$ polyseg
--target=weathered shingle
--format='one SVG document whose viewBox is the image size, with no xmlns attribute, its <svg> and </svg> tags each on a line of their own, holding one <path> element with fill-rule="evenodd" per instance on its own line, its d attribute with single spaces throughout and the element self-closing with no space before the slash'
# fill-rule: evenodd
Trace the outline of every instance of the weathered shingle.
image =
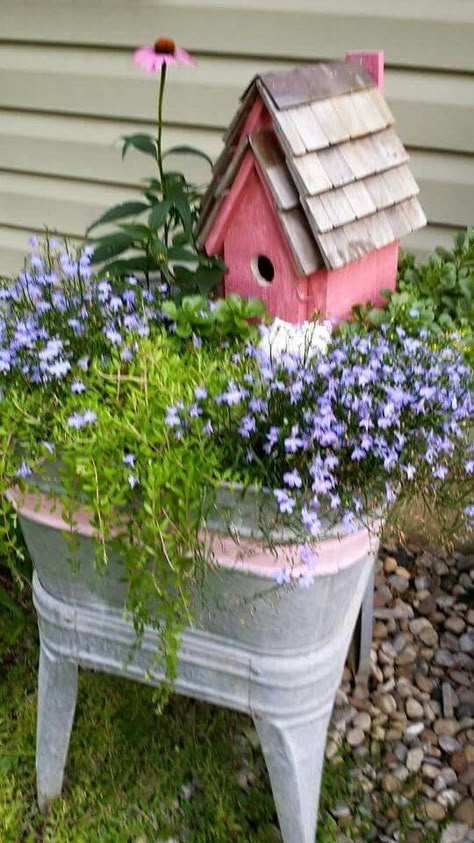
<svg viewBox="0 0 474 843">
<path fill-rule="evenodd" d="M 289 210 L 298 206 L 300 201 L 298 192 L 288 171 L 284 157 L 275 139 L 273 132 L 264 131 L 250 135 L 250 145 L 261 168 L 279 209 L 284 210 Z"/>
<path fill-rule="evenodd" d="M 320 251 L 309 227 L 307 219 L 300 207 L 289 211 L 279 211 L 278 214 L 286 237 L 291 249 L 297 265 L 302 275 L 307 275 L 311 274 L 318 269 L 324 266 Z"/>
<path fill-rule="evenodd" d="M 299 66 L 289 71 L 268 73 L 259 77 L 273 100 L 277 108 L 281 110 L 323 99 L 327 99 L 343 94 L 373 86 L 374 82 L 370 74 L 361 64 L 353 62 L 336 62 L 322 62 L 304 66 Z"/>
<path fill-rule="evenodd" d="M 275 204 L 282 228 L 300 272 L 307 276 L 323 265 L 336 269 L 396 240 L 401 236 L 427 224 L 417 197 L 418 187 L 407 164 L 408 156 L 393 127 L 394 117 L 367 70 L 357 62 L 346 61 L 300 66 L 289 71 L 266 74 L 256 78 L 244 94 L 243 102 L 226 135 L 226 146 L 215 168 L 212 182 L 204 200 L 200 223 L 201 243 L 210 231 L 222 198 L 226 194 L 242 160 L 241 135 L 247 115 L 259 93 L 271 119 L 272 130 L 252 130 L 249 140 L 259 171 L 267 184 Z"/>
</svg>

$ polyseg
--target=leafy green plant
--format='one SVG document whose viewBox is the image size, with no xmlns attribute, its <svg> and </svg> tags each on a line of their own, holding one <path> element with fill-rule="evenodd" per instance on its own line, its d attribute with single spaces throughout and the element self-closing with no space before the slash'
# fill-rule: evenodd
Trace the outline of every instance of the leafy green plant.
<svg viewBox="0 0 474 843">
<path fill-rule="evenodd" d="M 413 255 L 403 253 L 400 259 L 397 289 L 382 291 L 388 303 L 382 309 L 370 305 L 357 305 L 353 310 L 353 321 L 340 324 L 340 332 L 347 334 L 379 328 L 383 324 L 401 327 L 414 337 L 424 330 L 437 337 L 447 334 L 456 333 L 460 344 L 472 361 L 473 359 L 474 313 L 474 228 L 455 235 L 452 251 L 438 246 L 434 254 L 418 264 Z"/>
<path fill-rule="evenodd" d="M 15 511 L 6 494 L 11 487 L 34 481 L 50 483 L 51 463 L 54 467 L 56 495 L 61 488 L 60 505 L 67 523 L 73 524 L 78 507 L 85 507 L 92 517 L 97 566 L 103 571 L 114 552 L 123 559 L 130 584 L 129 603 L 138 633 L 154 617 L 162 636 L 168 674 L 174 671 L 177 630 L 189 615 L 194 583 L 203 558 L 198 533 L 216 468 L 215 452 L 204 435 L 192 440 L 176 437 L 165 422 L 170 399 L 189 402 L 204 381 L 211 390 L 218 389 L 225 372 L 233 370 L 231 345 L 216 352 L 220 334 L 207 330 L 207 344 L 179 342 L 164 319 L 160 294 L 141 288 L 133 278 L 117 283 L 93 275 L 88 254 L 76 255 L 58 243 L 47 242 L 43 249 L 40 243 L 25 271 L 15 281 L 0 286 L 0 555 L 12 559 L 19 550 Z M 233 317 L 227 309 L 226 336 L 247 338 L 249 329 L 246 319 L 262 311 L 257 303 L 244 303 L 237 297 L 231 302 Z M 15 610 L 10 596 L 3 594 L 3 601 L 10 614 Z M 123 522 L 124 530 L 115 536 L 113 527 Z M 193 335 L 199 340 L 201 326 L 194 324 Z M 220 310 L 218 301 L 211 312 Z"/>
<path fill-rule="evenodd" d="M 207 295 L 217 288 L 223 276 L 225 265 L 219 257 L 210 257 L 198 247 L 194 233 L 194 227 L 198 216 L 201 193 L 197 187 L 187 182 L 183 174 L 176 172 L 163 172 L 163 182 L 153 178 L 147 179 L 141 201 L 123 203 L 110 209 L 89 227 L 87 236 L 94 248 L 93 260 L 95 264 L 103 264 L 103 270 L 114 276 L 124 277 L 133 274 L 144 277 L 148 285 L 153 278 L 159 277 L 169 286 L 173 295 L 178 299 L 185 294 L 198 293 Z M 97 228 L 121 221 L 115 230 L 96 237 L 91 237 L 92 232 Z M 137 149 L 136 136 L 132 139 L 125 137 L 125 142 Z M 155 143 L 150 136 L 150 144 Z"/>
<path fill-rule="evenodd" d="M 219 340 L 230 339 L 255 339 L 258 335 L 258 326 L 255 320 L 263 318 L 267 313 L 265 306 L 260 299 L 245 299 L 233 293 L 226 298 L 215 301 L 210 301 L 203 296 L 197 295 L 183 298 L 182 302 L 178 304 L 173 301 L 167 301 L 163 303 L 162 312 L 172 324 L 177 336 L 186 340 L 194 335 L 207 339 Z"/>
<path fill-rule="evenodd" d="M 132 274 L 144 277 L 148 286 L 151 280 L 158 278 L 168 285 L 173 296 L 178 299 L 183 295 L 195 293 L 207 295 L 217 288 L 223 276 L 225 265 L 218 256 L 210 257 L 198 246 L 194 231 L 198 217 L 202 188 L 187 181 L 182 172 L 164 169 L 168 156 L 197 156 L 212 166 L 212 161 L 207 154 L 192 146 L 180 145 L 162 151 L 163 105 L 167 65 L 183 62 L 189 64 L 193 63 L 190 56 L 178 48 L 168 39 L 160 39 L 153 47 L 140 49 L 136 54 L 136 62 L 150 72 L 160 71 L 157 116 L 157 137 L 142 133 L 123 136 L 122 159 L 130 149 L 154 159 L 158 173 L 147 179 L 139 199 L 122 203 L 109 209 L 89 226 L 86 236 L 94 248 L 93 263 L 101 264 L 110 275 L 122 277 Z M 95 230 L 105 228 L 105 232 L 97 236 Z M 116 225 L 115 230 L 109 230 L 112 224 Z"/>
<path fill-rule="evenodd" d="M 398 291 L 400 295 L 406 294 L 418 299 L 420 306 L 424 305 L 432 310 L 434 327 L 446 332 L 464 330 L 473 332 L 474 322 L 474 227 L 458 234 L 454 237 L 452 250 L 437 247 L 434 254 L 418 265 L 412 255 L 403 254 L 399 265 Z"/>
</svg>

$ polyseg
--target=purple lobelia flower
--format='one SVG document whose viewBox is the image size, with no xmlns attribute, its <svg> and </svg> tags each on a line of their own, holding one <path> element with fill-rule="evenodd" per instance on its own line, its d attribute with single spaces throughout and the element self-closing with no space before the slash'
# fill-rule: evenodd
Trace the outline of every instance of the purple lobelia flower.
<svg viewBox="0 0 474 843">
<path fill-rule="evenodd" d="M 282 489 L 274 489 L 273 493 L 278 503 L 279 509 L 281 513 L 285 514 L 291 514 L 296 506 L 296 501 L 288 494 L 286 490 Z"/>
<path fill-rule="evenodd" d="M 80 380 L 74 380 L 71 385 L 71 392 L 78 394 L 79 394 L 83 393 L 86 389 L 86 387 L 84 383 Z"/>
<path fill-rule="evenodd" d="M 97 417 L 96 413 L 91 410 L 86 410 L 82 413 L 75 413 L 70 416 L 67 421 L 68 426 L 74 429 L 80 429 L 85 426 L 93 424 L 97 421 Z"/>
<path fill-rule="evenodd" d="M 16 473 L 18 477 L 25 479 L 26 478 L 32 475 L 32 471 L 30 467 L 28 466 L 26 462 L 23 461 L 20 465 Z"/>
</svg>

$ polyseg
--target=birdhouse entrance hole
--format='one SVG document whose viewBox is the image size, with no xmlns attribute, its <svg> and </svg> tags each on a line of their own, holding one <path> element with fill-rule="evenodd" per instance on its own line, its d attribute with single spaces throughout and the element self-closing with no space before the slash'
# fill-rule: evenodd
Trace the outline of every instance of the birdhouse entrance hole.
<svg viewBox="0 0 474 843">
<path fill-rule="evenodd" d="M 274 278 L 275 272 L 272 261 L 267 257 L 263 255 L 260 255 L 251 259 L 251 266 L 252 272 L 258 284 L 262 286 L 267 286 L 271 284 Z"/>
</svg>

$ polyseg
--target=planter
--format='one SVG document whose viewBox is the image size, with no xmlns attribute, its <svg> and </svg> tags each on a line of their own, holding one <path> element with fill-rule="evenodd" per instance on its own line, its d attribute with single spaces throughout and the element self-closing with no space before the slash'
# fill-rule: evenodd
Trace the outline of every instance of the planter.
<svg viewBox="0 0 474 843">
<path fill-rule="evenodd" d="M 264 496 L 262 509 L 255 498 L 224 487 L 219 502 L 222 511 L 229 509 L 233 518 L 230 536 L 227 516 L 209 519 L 204 537 L 212 543 L 216 564 L 208 567 L 202 590 L 196 593 L 195 622 L 182 633 L 175 691 L 248 713 L 253 716 L 268 768 L 284 843 L 314 843 L 320 782 L 328 723 L 354 627 L 370 576 L 378 546 L 377 536 L 366 528 L 342 538 L 334 533 L 321 543 L 314 582 L 304 589 L 294 584 L 276 588 L 273 574 L 297 556 L 291 533 L 272 535 L 273 548 L 266 546 L 255 510 L 271 518 L 272 503 Z M 20 496 L 14 492 L 20 522 L 34 565 L 34 597 L 41 640 L 37 737 L 37 789 L 41 807 L 60 794 L 76 700 L 78 665 L 158 684 L 164 679 L 154 660 L 159 649 L 159 634 L 149 627 L 137 649 L 133 626 L 123 613 L 125 590 L 120 559 L 113 559 L 104 576 L 98 576 L 93 565 L 92 530 L 86 511 L 77 514 L 79 568 L 71 568 L 63 530 L 67 528 L 45 494 L 33 493 Z"/>
</svg>

